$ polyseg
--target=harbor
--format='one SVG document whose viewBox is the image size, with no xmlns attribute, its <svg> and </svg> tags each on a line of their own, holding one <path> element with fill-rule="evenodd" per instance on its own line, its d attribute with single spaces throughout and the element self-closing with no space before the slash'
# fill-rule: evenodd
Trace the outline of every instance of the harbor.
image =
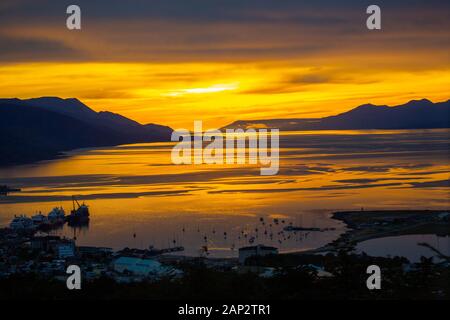
<svg viewBox="0 0 450 320">
<path fill-rule="evenodd" d="M 280 175 L 275 177 L 256 177 L 250 169 L 240 168 L 231 171 L 217 166 L 209 171 L 197 171 L 191 168 L 175 167 L 166 161 L 170 145 L 162 143 L 122 146 L 77 151 L 67 157 L 33 165 L 25 165 L 1 170 L 3 184 L 8 185 L 8 194 L 0 196 L 0 284 L 23 278 L 26 288 L 37 277 L 46 283 L 57 279 L 65 289 L 66 269 L 71 264 L 79 265 L 87 285 L 108 283 L 112 286 L 121 285 L 118 295 L 129 284 L 146 286 L 149 282 L 160 285 L 170 278 L 176 283 L 197 279 L 195 273 L 212 274 L 214 279 L 236 279 L 239 283 L 250 272 L 249 281 L 257 276 L 258 281 L 271 285 L 264 279 L 281 279 L 292 270 L 311 278 L 316 284 L 325 279 L 339 282 L 340 271 L 348 259 L 360 267 L 357 274 L 366 274 L 364 267 L 373 263 L 392 265 L 414 281 L 417 270 L 421 270 L 422 257 L 432 260 L 436 276 L 442 276 L 445 271 L 449 237 L 445 235 L 447 209 L 440 202 L 430 203 L 421 188 L 423 181 L 401 180 L 404 175 L 420 175 L 423 170 L 437 172 L 427 176 L 440 180 L 446 167 L 437 163 L 430 167 L 423 167 L 428 157 L 417 158 L 414 166 L 404 164 L 402 158 L 385 158 L 383 163 L 365 167 L 346 160 L 338 161 L 332 156 L 317 161 L 302 158 L 301 166 L 292 158 L 281 162 Z M 369 139 L 370 135 L 357 136 L 350 133 L 344 137 L 338 136 L 328 137 L 333 145 L 354 147 L 353 139 Z M 386 167 L 395 169 L 389 172 L 382 172 L 383 179 L 399 181 L 389 187 L 373 182 L 374 174 Z M 445 188 L 428 189 L 436 200 L 447 195 Z M 404 133 L 411 139 L 421 144 L 424 134 Z M 383 195 L 385 205 L 373 198 L 374 189 Z M 299 147 L 307 145 L 310 140 L 299 134 Z M 442 140 L 440 132 L 429 132 L 426 136 Z M 397 140 L 398 134 L 384 135 L 386 139 Z M 404 200 L 406 196 L 416 199 L 419 205 Z M 330 291 L 327 281 L 321 293 Z M 351 193 L 358 191 L 358 203 Z M 418 210 L 404 210 L 414 205 Z M 379 251 L 391 247 L 399 250 Z M 330 153 L 343 153 L 337 148 Z M 315 156 L 323 156 L 319 149 Z M 397 209 L 389 203 L 399 204 Z"/>
<path fill-rule="evenodd" d="M 23 215 L 14 216 L 8 227 L 0 229 L 0 277 L 8 277 L 14 274 L 38 273 L 47 277 L 63 279 L 66 265 L 74 264 L 81 265 L 88 279 L 93 280 L 105 276 L 125 283 L 143 280 L 149 278 L 156 279 L 169 275 L 175 276 L 183 273 L 175 267 L 180 263 L 195 263 L 200 259 L 210 268 L 246 270 L 246 261 L 252 257 L 277 256 L 280 252 L 277 247 L 262 244 L 267 238 L 280 244 L 286 241 L 300 241 L 307 238 L 316 229 L 306 227 L 302 229 L 293 226 L 293 222 L 287 219 L 258 217 L 254 222 L 255 226 L 238 232 L 220 231 L 214 227 L 207 231 L 197 227 L 194 231 L 184 226 L 180 227 L 179 234 L 185 234 L 190 231 L 203 240 L 195 256 L 184 254 L 185 248 L 177 237 L 164 248 L 158 248 L 151 244 L 144 248 L 126 247 L 117 250 L 112 248 L 78 244 L 77 230 L 88 227 L 91 217 L 88 205 L 72 196 L 72 208 L 68 216 L 63 207 L 55 207 L 46 215 L 40 212 L 30 217 Z M 229 250 L 235 253 L 235 257 L 219 258 L 209 254 L 214 250 L 215 237 L 232 242 Z M 58 232 L 65 224 L 73 229 L 73 237 L 67 237 Z M 131 237 L 135 239 L 139 236 L 134 232 Z"/>
<path fill-rule="evenodd" d="M 158 286 L 170 288 L 183 287 L 185 282 L 197 278 L 196 273 L 219 279 L 226 277 L 238 282 L 254 279 L 267 285 L 289 278 L 293 271 L 318 283 L 329 285 L 330 281 L 340 283 L 341 270 L 346 264 L 347 259 L 352 259 L 354 265 L 380 264 L 387 265 L 413 279 L 415 274 L 423 272 L 423 263 L 432 262 L 433 276 L 443 278 L 449 267 L 449 254 L 429 242 L 417 243 L 433 255 L 429 259 L 421 257 L 419 261 L 411 261 L 404 257 L 372 257 L 363 252 L 358 252 L 358 246 L 369 240 L 391 236 L 429 232 L 449 237 L 449 212 L 441 210 L 343 211 L 325 214 L 324 222 L 318 223 L 316 212 L 313 220 L 307 220 L 305 215 L 296 216 L 282 215 L 263 215 L 247 217 L 247 222 L 238 226 L 230 227 L 207 220 L 207 224 L 197 224 L 175 223 L 171 234 L 167 234 L 167 246 L 158 246 L 150 242 L 143 244 L 141 237 L 151 230 L 147 226 L 134 224 L 128 237 L 132 243 L 138 245 L 115 247 L 97 245 L 84 241 L 87 234 L 95 233 L 96 228 L 89 230 L 90 225 L 98 226 L 101 213 L 92 214 L 90 203 L 81 201 L 81 197 L 71 196 L 70 213 L 66 214 L 64 206 L 55 206 L 45 214 L 39 212 L 30 216 L 16 214 L 5 228 L 0 228 L 0 287 L 12 279 L 21 279 L 38 287 L 54 281 L 64 286 L 67 280 L 67 267 L 75 265 L 80 267 L 84 285 L 97 287 L 103 292 L 109 285 L 108 293 L 120 296 L 123 288 Z M 306 244 L 312 236 L 329 240 L 323 245 L 308 249 Z M 295 244 L 297 250 L 287 251 L 282 249 L 287 245 Z M 230 253 L 224 257 L 217 256 L 217 251 Z M 227 248 L 219 247 L 218 243 L 227 244 Z M 60 285 L 56 285 L 55 292 L 59 292 Z M 443 293 L 437 293 L 436 297 L 442 297 Z M 226 284 L 223 290 L 229 290 Z M 98 212 L 94 205 L 93 212 Z M 70 234 L 63 229 L 71 230 Z"/>
<path fill-rule="evenodd" d="M 19 215 L 15 215 L 9 225 L 10 229 L 18 231 L 50 231 L 61 227 L 66 223 L 72 226 L 84 226 L 89 224 L 89 207 L 84 203 L 81 204 L 72 196 L 73 208 L 68 216 L 62 207 L 54 207 L 46 216 L 40 212 L 30 217 L 23 214 Z"/>
<path fill-rule="evenodd" d="M 354 246 L 363 241 L 393 235 L 413 233 L 418 228 L 434 228 L 434 232 L 445 232 L 448 236 L 449 213 L 444 211 L 395 211 L 359 212 L 336 212 L 331 215 L 333 219 L 343 221 L 349 229 L 323 247 L 295 252 L 282 252 L 275 246 L 264 245 L 264 240 L 276 238 L 277 242 L 281 244 L 285 241 L 300 241 L 315 233 L 334 232 L 335 228 L 302 227 L 287 219 L 258 217 L 254 228 L 236 233 L 220 232 L 214 227 L 207 233 L 199 228 L 192 231 L 204 241 L 196 256 L 184 254 L 185 248 L 180 241 L 175 239 L 166 248 L 158 248 L 150 244 L 144 248 L 126 247 L 117 250 L 113 248 L 78 244 L 76 230 L 89 225 L 90 219 L 89 206 L 72 196 L 72 209 L 68 216 L 62 207 L 55 207 L 46 215 L 39 213 L 30 217 L 23 215 L 15 216 L 7 227 L 0 230 L 0 278 L 18 274 L 37 273 L 43 276 L 59 279 L 65 279 L 64 271 L 67 266 L 74 263 L 81 266 L 88 280 L 92 280 L 107 277 L 121 283 L 138 282 L 147 279 L 157 280 L 170 275 L 172 277 L 182 276 L 183 272 L 176 267 L 181 263 L 191 265 L 200 261 L 210 268 L 224 270 L 245 270 L 262 274 L 270 273 L 271 267 L 267 267 L 264 258 L 269 256 L 269 261 L 277 264 L 287 259 L 297 260 L 293 257 L 302 257 L 308 261 L 317 261 L 318 254 L 330 253 L 336 254 L 342 250 L 354 250 Z M 230 240 L 233 245 L 229 250 L 237 252 L 235 257 L 219 258 L 209 255 L 214 237 L 225 239 L 236 236 Z M 62 236 L 54 232 L 66 224 L 74 229 L 73 237 Z M 422 247 L 427 247 L 439 257 L 448 263 L 448 257 L 428 243 L 420 243 Z M 323 267 L 313 266 L 321 274 L 329 274 Z M 180 234 L 188 232 L 186 226 L 181 226 Z M 137 234 L 133 232 L 132 237 L 137 238 Z M 234 245 L 240 240 L 241 246 Z"/>
<path fill-rule="evenodd" d="M 446 210 L 443 200 L 449 195 L 445 186 L 429 187 L 432 181 L 441 181 L 447 177 L 446 157 L 439 143 L 449 135 L 447 130 L 385 132 L 381 130 L 370 132 L 344 131 L 337 133 L 286 134 L 280 137 L 282 144 L 289 147 L 281 151 L 280 175 L 269 177 L 255 175 L 253 168 L 237 166 L 231 170 L 221 166 L 198 168 L 173 165 L 170 161 L 170 143 L 148 143 L 79 150 L 72 152 L 64 157 L 36 164 L 0 169 L 1 185 L 22 190 L 1 197 L 0 226 L 8 226 L 15 214 L 34 215 L 40 211 L 46 215 L 55 207 L 63 207 L 68 215 L 73 208 L 72 194 L 89 204 L 90 215 L 96 215 L 87 225 L 74 231 L 67 222 L 59 229 L 55 227 L 54 234 L 70 238 L 76 234 L 78 244 L 84 246 L 110 247 L 117 251 L 125 247 L 145 249 L 151 245 L 158 248 L 181 246 L 185 248 L 182 254 L 188 256 L 204 255 L 214 258 L 238 258 L 238 248 L 260 244 L 278 248 L 281 254 L 311 250 L 325 246 L 345 232 L 347 227 L 344 221 L 333 219 L 332 212 L 360 209 L 407 209 L 411 207 L 421 209 Z M 404 138 L 415 142 L 407 145 L 402 157 L 377 157 L 373 154 L 381 151 L 376 144 L 371 152 L 362 147 L 375 142 L 382 135 L 384 142 L 390 150 L 396 150 L 399 140 Z M 362 166 L 351 158 L 354 151 L 368 159 L 368 166 Z M 430 161 L 430 150 L 438 150 L 436 161 Z M 383 204 L 373 197 L 374 191 L 382 196 Z M 309 151 L 307 156 L 298 150 L 306 147 Z M 428 145 L 427 150 L 421 150 L 421 145 Z M 383 180 L 389 180 L 389 186 L 383 184 Z"/>
<path fill-rule="evenodd" d="M 224 226 L 216 226 L 204 227 L 199 224 L 195 227 L 186 225 L 178 226 L 178 230 L 172 231 L 172 236 L 168 235 L 166 249 L 157 250 L 154 243 L 142 243 L 141 232 L 135 227 L 128 237 L 137 245 L 131 247 L 135 249 L 125 249 L 132 253 L 138 253 L 149 256 L 166 253 L 181 253 L 186 256 L 200 257 L 221 258 L 217 255 L 219 242 L 228 244 L 228 248 L 222 246 L 219 251 L 230 253 L 225 258 L 232 258 L 237 257 L 239 248 L 258 245 L 275 246 L 281 252 L 291 252 L 283 250 L 284 244 L 294 244 L 301 249 L 302 243 L 312 237 L 317 232 L 336 232 L 336 228 L 332 227 L 327 228 L 303 227 L 298 226 L 299 221 L 293 221 L 291 217 L 281 218 L 260 217 L 252 219 L 251 223 L 237 228 L 233 226 L 229 229 Z M 85 203 L 81 203 L 73 196 L 72 201 L 73 208 L 68 216 L 62 207 L 55 207 L 46 215 L 40 212 L 29 217 L 25 215 L 15 215 L 7 227 L 13 231 L 44 234 L 69 238 L 75 241 L 80 241 L 84 235 L 89 234 L 89 227 L 91 222 L 89 208 Z M 185 243 L 192 247 L 191 239 L 195 239 L 198 244 L 196 248 L 189 247 L 189 252 L 185 252 Z M 66 225 L 71 234 L 63 230 Z M 93 244 L 82 242 L 82 246 Z"/>
</svg>

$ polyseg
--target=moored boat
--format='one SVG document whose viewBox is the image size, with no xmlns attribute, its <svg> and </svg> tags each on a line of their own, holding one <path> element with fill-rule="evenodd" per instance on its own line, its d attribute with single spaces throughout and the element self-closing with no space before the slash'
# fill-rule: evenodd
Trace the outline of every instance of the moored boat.
<svg viewBox="0 0 450 320">
<path fill-rule="evenodd" d="M 13 219 L 10 224 L 10 228 L 14 230 L 30 230 L 35 228 L 36 227 L 32 219 L 24 215 L 19 215 L 21 216 L 15 216 Z"/>
<path fill-rule="evenodd" d="M 75 198 L 76 197 L 72 197 L 73 203 L 73 209 L 70 214 L 67 218 L 69 224 L 85 224 L 89 222 L 89 210 L 88 206 L 84 203 L 80 204 Z"/>
<path fill-rule="evenodd" d="M 47 222 L 47 217 L 40 212 L 39 213 L 31 217 L 32 221 L 35 225 L 40 225 Z"/>
<path fill-rule="evenodd" d="M 64 209 L 61 207 L 55 207 L 49 212 L 48 216 L 48 220 L 52 223 L 64 223 L 66 218 Z"/>
</svg>

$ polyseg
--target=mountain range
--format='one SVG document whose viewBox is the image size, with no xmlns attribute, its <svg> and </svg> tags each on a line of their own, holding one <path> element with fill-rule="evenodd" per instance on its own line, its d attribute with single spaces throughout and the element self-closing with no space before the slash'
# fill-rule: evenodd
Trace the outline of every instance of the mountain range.
<svg viewBox="0 0 450 320">
<path fill-rule="evenodd" d="M 0 147 L 2 151 L 0 159 L 0 165 L 5 165 L 32 162 L 39 160 L 54 158 L 62 152 L 78 148 L 95 147 L 144 142 L 169 141 L 173 130 L 169 127 L 155 124 L 141 124 L 118 114 L 107 112 L 96 112 L 75 98 L 64 99 L 56 97 L 44 97 L 23 100 L 19 99 L 0 99 Z"/>
<path fill-rule="evenodd" d="M 44 97 L 29 99 L 0 99 L 0 151 L 1 149 L 0 165 L 11 165 L 55 158 L 65 151 L 80 148 L 97 147 L 146 142 L 169 141 L 173 130 L 169 127 L 156 124 L 142 124 L 118 114 L 105 111 L 96 112 L 75 98 L 64 99 L 56 97 Z M 294 118 L 259 120 L 238 120 L 223 128 L 243 129 L 254 128 L 277 128 L 284 131 L 307 130 L 345 130 L 378 129 L 426 129 L 450 127 L 450 100 L 444 102 L 434 103 L 426 99 L 414 100 L 402 105 L 389 107 L 385 105 L 380 106 L 365 104 L 338 115 L 321 118 Z"/>
<path fill-rule="evenodd" d="M 259 120 L 237 120 L 224 128 L 240 128 L 244 129 L 253 128 L 277 128 L 283 131 L 308 130 L 352 130 L 375 129 L 417 129 L 450 128 L 450 99 L 444 102 L 434 103 L 426 99 L 421 100 L 412 100 L 405 104 L 391 107 L 384 105 L 379 106 L 370 104 L 361 105 L 349 111 L 333 116 L 321 118 L 294 118 Z"/>
</svg>

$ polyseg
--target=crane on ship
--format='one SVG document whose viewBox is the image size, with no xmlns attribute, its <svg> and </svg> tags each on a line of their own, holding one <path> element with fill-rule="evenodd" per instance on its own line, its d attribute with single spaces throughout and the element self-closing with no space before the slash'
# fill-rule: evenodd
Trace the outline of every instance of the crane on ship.
<svg viewBox="0 0 450 320">
<path fill-rule="evenodd" d="M 83 202 L 81 205 L 75 197 L 76 196 L 72 196 L 73 209 L 68 217 L 68 222 L 72 224 L 81 224 L 88 223 L 89 221 L 89 209 L 87 205 Z"/>
</svg>

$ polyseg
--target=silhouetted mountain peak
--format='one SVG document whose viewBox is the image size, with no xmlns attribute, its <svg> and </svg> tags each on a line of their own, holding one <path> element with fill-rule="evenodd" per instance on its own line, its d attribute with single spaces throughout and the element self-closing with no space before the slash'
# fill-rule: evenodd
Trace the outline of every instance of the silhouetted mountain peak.
<svg viewBox="0 0 450 320">
<path fill-rule="evenodd" d="M 373 105 L 375 104 L 367 103 L 369 104 L 364 104 L 357 107 L 346 112 L 350 112 L 358 110 L 369 110 L 375 108 L 384 107 L 386 106 Z"/>
<path fill-rule="evenodd" d="M 89 110 L 93 110 L 86 105 L 78 99 L 76 98 L 67 98 L 62 100 L 64 101 L 71 104 L 71 105 L 81 107 L 88 108 Z"/>
<path fill-rule="evenodd" d="M 433 102 L 429 100 L 424 98 L 425 99 L 413 100 L 412 100 L 404 104 L 397 107 L 424 107 L 433 106 L 434 104 Z"/>
<path fill-rule="evenodd" d="M 434 103 L 430 100 L 425 98 L 422 99 L 412 100 L 408 103 L 421 103 L 432 104 Z"/>
<path fill-rule="evenodd" d="M 364 104 L 357 107 L 358 108 L 369 108 L 376 107 L 378 106 L 370 103 L 366 103 L 368 104 Z"/>
<path fill-rule="evenodd" d="M 315 119 L 303 119 L 299 118 L 289 119 L 249 120 L 246 121 L 238 120 L 224 128 L 236 128 L 240 127 L 249 128 L 256 128 L 263 125 L 269 128 L 277 128 L 281 130 L 339 130 L 362 129 L 393 129 L 450 128 L 450 100 L 443 102 L 434 103 L 427 99 L 420 99 L 418 100 L 412 100 L 402 105 L 394 106 L 366 104 L 362 105 L 343 113 L 333 116 Z"/>
<path fill-rule="evenodd" d="M 41 96 L 43 97 L 39 97 L 27 99 L 23 99 L 22 101 L 29 102 L 37 102 L 35 101 L 48 102 L 46 103 L 50 102 L 50 103 L 63 101 L 65 100 L 59 97 L 53 96 Z"/>
<path fill-rule="evenodd" d="M 46 96 L 42 97 L 26 99 L 21 100 L 25 103 L 36 105 L 47 105 L 65 107 L 63 106 L 75 105 L 87 107 L 87 106 L 81 103 L 78 99 L 74 98 L 70 98 L 64 99 L 59 97 L 49 96 Z"/>
<path fill-rule="evenodd" d="M 354 108 L 350 110 L 332 117 L 349 116 L 357 114 L 364 114 L 369 113 L 376 112 L 383 109 L 389 108 L 388 106 L 384 105 L 376 105 L 369 103 L 368 104 L 364 104 Z"/>
<path fill-rule="evenodd" d="M 75 98 L 65 98 L 67 99 L 63 99 L 66 101 L 80 103 L 84 105 L 79 99 Z"/>
<path fill-rule="evenodd" d="M 70 98 L 64 99 L 57 97 L 51 97 L 43 97 L 20 100 L 21 104 L 25 104 L 30 106 L 42 108 L 47 110 L 64 114 L 69 115 L 78 119 L 83 120 L 90 120 L 96 116 L 96 112 L 84 104 L 76 98 Z"/>
</svg>

